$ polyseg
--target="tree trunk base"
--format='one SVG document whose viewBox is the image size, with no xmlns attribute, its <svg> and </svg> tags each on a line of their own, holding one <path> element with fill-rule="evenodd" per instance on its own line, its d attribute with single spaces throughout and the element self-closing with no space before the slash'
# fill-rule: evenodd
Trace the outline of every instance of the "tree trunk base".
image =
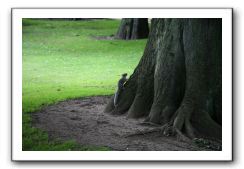
<svg viewBox="0 0 244 169">
<path fill-rule="evenodd" d="M 222 67 L 222 23 L 221 19 L 212 18 L 210 19 L 203 18 L 199 19 L 153 19 L 151 25 L 151 30 L 147 44 L 143 55 L 138 65 L 126 84 L 125 89 L 121 95 L 117 108 L 109 103 L 104 112 L 110 112 L 117 114 L 128 113 L 127 116 L 133 118 L 146 117 L 144 124 L 156 124 L 162 126 L 152 131 L 161 131 L 164 136 L 176 136 L 180 139 L 187 140 L 193 139 L 197 137 L 204 138 L 222 139 L 222 129 L 221 125 L 222 113 Z"/>
</svg>

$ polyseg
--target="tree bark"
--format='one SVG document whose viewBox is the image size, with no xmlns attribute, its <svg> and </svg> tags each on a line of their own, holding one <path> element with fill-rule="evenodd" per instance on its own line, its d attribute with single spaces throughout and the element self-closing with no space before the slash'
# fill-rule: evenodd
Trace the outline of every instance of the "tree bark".
<svg viewBox="0 0 244 169">
<path fill-rule="evenodd" d="M 128 117 L 134 118 L 145 117 L 145 122 L 160 124 L 165 127 L 164 132 L 166 135 L 171 134 L 183 134 L 190 138 L 199 137 L 205 137 L 217 139 L 222 138 L 222 78 L 222 19 L 203 19 L 152 19 L 151 28 L 148 41 L 143 56 L 138 65 L 126 84 L 116 109 L 110 102 L 106 107 L 105 112 L 118 113 L 127 113 Z"/>
<path fill-rule="evenodd" d="M 118 39 L 130 40 L 135 39 L 143 39 L 148 37 L 149 32 L 148 19 L 146 18 L 123 18 L 121 21 L 121 23 L 117 32 L 116 37 Z"/>
</svg>

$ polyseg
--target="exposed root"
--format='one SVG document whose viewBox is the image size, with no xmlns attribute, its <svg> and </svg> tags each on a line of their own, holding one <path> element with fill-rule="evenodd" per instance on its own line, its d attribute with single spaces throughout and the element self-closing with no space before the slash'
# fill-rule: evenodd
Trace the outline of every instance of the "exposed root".
<svg viewBox="0 0 244 169">
<path fill-rule="evenodd" d="M 176 137 L 177 135 L 177 140 L 181 141 L 180 140 L 187 142 L 191 142 L 191 139 L 184 134 L 179 130 L 176 128 L 173 129 L 175 130 L 177 134 Z"/>
<path fill-rule="evenodd" d="M 177 128 L 170 122 L 171 123 L 167 123 L 167 124 L 163 126 L 161 133 L 162 131 L 163 135 L 168 137 L 171 136 L 176 136 L 177 138 L 177 140 L 181 140 L 187 142 L 191 142 L 191 138 L 187 137 L 185 134 L 184 135 L 182 131 Z"/>
<path fill-rule="evenodd" d="M 146 125 L 151 125 L 155 126 L 155 128 L 146 130 L 141 130 L 143 131 L 138 130 L 137 132 L 125 135 L 123 136 L 126 138 L 135 136 L 139 136 L 141 135 L 146 136 L 146 135 L 154 132 L 158 132 L 167 137 L 172 136 L 176 136 L 177 140 L 189 143 L 193 143 L 197 145 L 200 148 L 202 148 L 202 150 L 208 150 L 221 151 L 222 149 L 222 145 L 221 141 L 217 140 L 210 139 L 204 138 L 194 138 L 190 137 L 185 134 L 180 130 L 176 127 L 174 126 L 172 122 L 170 122 L 162 126 L 155 125 L 154 123 L 147 122 L 143 122 L 139 124 Z M 193 131 L 193 128 L 189 128 L 187 129 Z M 190 126 L 188 127 L 193 127 L 191 126 Z"/>
<path fill-rule="evenodd" d="M 158 132 L 162 130 L 159 128 L 154 128 L 154 129 L 139 131 L 137 131 L 137 132 L 125 135 L 123 136 L 126 138 L 134 136 L 143 135 L 150 134 L 148 133 Z"/>
<path fill-rule="evenodd" d="M 139 125 L 151 126 L 160 127 L 162 126 L 160 125 L 155 123 L 149 122 L 144 121 L 144 122 L 139 123 Z"/>
<path fill-rule="evenodd" d="M 162 131 L 160 131 L 164 134 L 163 135 L 168 137 L 169 136 L 174 136 L 175 134 L 175 133 L 172 126 L 172 122 L 168 122 L 170 123 L 167 123 L 162 127 Z"/>
<path fill-rule="evenodd" d="M 174 117 L 173 127 L 179 136 L 180 135 L 182 137 L 181 135 L 183 135 L 187 138 L 187 137 L 191 139 L 195 138 L 195 130 L 191 124 L 190 120 L 192 112 L 192 108 L 189 108 L 189 106 L 181 106 L 176 113 L 177 114 L 175 118 Z M 184 134 L 183 133 L 184 131 Z"/>
<path fill-rule="evenodd" d="M 163 135 L 168 136 L 170 136 L 170 134 L 166 134 L 170 132 L 165 128 L 168 128 L 169 124 L 168 123 L 162 126 L 159 126 L 152 129 L 140 131 L 138 131 L 134 133 L 123 136 L 126 137 L 130 137 L 138 135 L 145 135 L 150 133 L 157 132 L 163 133 Z M 152 125 L 152 124 L 156 125 L 153 123 L 147 122 L 143 122 L 140 124 L 148 124 Z M 168 132 L 165 132 L 166 131 Z"/>
<path fill-rule="evenodd" d="M 154 132 L 158 132 L 167 137 L 171 136 L 175 136 L 176 134 L 177 140 L 187 142 L 192 142 L 190 138 L 184 135 L 181 131 L 176 128 L 175 128 L 171 125 L 167 123 L 163 126 L 157 127 L 152 129 L 140 131 L 137 131 L 137 132 L 125 135 L 123 136 L 126 138 L 140 135 L 144 135 L 149 134 Z"/>
<path fill-rule="evenodd" d="M 190 121 L 190 118 L 191 116 L 181 109 L 181 111 L 176 112 L 176 114 L 171 121 L 163 125 L 164 126 L 160 125 L 150 122 L 147 118 L 144 122 L 138 124 L 143 125 L 148 125 L 154 127 L 154 128 L 141 131 L 137 131 L 137 132 L 126 135 L 123 137 L 129 137 L 141 135 L 144 135 L 155 132 L 159 132 L 164 136 L 168 137 L 171 136 L 175 136 L 179 142 L 180 141 L 191 143 L 195 143 L 193 142 L 196 141 L 196 135 L 198 135 L 197 131 L 192 125 Z M 221 143 L 214 142 L 217 144 L 214 144 L 203 146 L 205 144 L 200 143 L 201 147 L 200 145 L 199 147 L 205 149 L 217 150 L 221 149 Z"/>
</svg>

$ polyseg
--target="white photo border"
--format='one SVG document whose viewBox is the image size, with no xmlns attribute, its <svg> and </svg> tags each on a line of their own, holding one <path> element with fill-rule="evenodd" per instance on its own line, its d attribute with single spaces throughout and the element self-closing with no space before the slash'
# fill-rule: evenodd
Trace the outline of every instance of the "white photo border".
<svg viewBox="0 0 244 169">
<path fill-rule="evenodd" d="M 12 62 L 12 153 L 11 153 L 13 161 L 232 161 L 233 151 L 232 110 L 232 12 L 232 8 L 211 8 L 209 9 L 201 8 L 133 8 L 58 8 L 12 8 L 11 12 L 12 16 L 12 42 L 11 46 Z M 222 117 L 222 151 L 23 151 L 22 148 L 22 18 L 222 18 Z"/>
</svg>

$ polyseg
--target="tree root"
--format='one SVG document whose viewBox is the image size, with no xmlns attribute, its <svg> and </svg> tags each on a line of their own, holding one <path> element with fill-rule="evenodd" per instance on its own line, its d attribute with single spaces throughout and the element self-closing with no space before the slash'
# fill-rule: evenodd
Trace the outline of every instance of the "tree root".
<svg viewBox="0 0 244 169">
<path fill-rule="evenodd" d="M 221 151 L 222 149 L 222 145 L 221 141 L 217 140 L 214 140 L 210 138 L 190 138 L 177 128 L 176 128 L 171 124 L 173 123 L 168 123 L 162 126 L 147 130 L 140 131 L 122 136 L 126 138 L 130 137 L 143 135 L 145 136 L 148 134 L 155 132 L 159 132 L 163 134 L 163 135 L 167 137 L 172 136 L 176 136 L 178 141 L 181 141 L 196 145 L 197 146 L 201 149 L 203 150 L 212 151 Z"/>
<path fill-rule="evenodd" d="M 206 138 L 206 139 L 201 137 L 204 137 L 198 131 L 198 130 L 193 127 L 190 120 L 191 118 L 192 111 L 186 107 L 184 106 L 175 113 L 175 117 L 174 115 L 169 122 L 163 125 L 160 125 L 150 122 L 150 120 L 147 120 L 141 123 L 138 124 L 142 125 L 146 125 L 154 128 L 148 129 L 125 135 L 124 137 L 131 137 L 140 135 L 144 135 L 144 136 L 150 133 L 157 132 L 161 133 L 162 135 L 167 137 L 171 136 L 175 136 L 179 142 L 180 141 L 181 141 L 196 145 L 200 148 L 204 150 L 216 150 L 218 151 L 222 149 L 222 144 L 217 141 L 213 141 L 212 139 Z M 200 139 L 196 138 L 197 135 Z"/>
<path fill-rule="evenodd" d="M 177 135 L 177 140 L 181 141 L 181 140 L 185 142 L 190 142 L 193 140 L 191 139 L 184 134 L 179 130 L 177 128 L 173 129 L 176 131 Z"/>
<path fill-rule="evenodd" d="M 137 131 L 137 132 L 125 135 L 123 136 L 126 138 L 140 135 L 145 135 L 150 133 L 162 131 L 161 130 L 160 128 L 154 128 L 154 129 L 139 131 Z"/>
<path fill-rule="evenodd" d="M 148 126 L 161 127 L 161 125 L 154 123 L 145 121 L 138 124 L 141 125 Z"/>
<path fill-rule="evenodd" d="M 147 125 L 151 125 L 156 127 L 155 128 L 147 130 L 139 131 L 129 134 L 123 136 L 126 138 L 141 135 L 146 135 L 154 132 L 158 132 L 167 137 L 172 136 L 176 136 L 178 141 L 191 142 L 192 144 L 192 139 L 188 137 L 184 134 L 177 128 L 173 126 L 172 122 L 166 123 L 165 125 L 161 126 L 156 125 L 153 123 L 147 122 L 143 122 L 139 124 Z"/>
<path fill-rule="evenodd" d="M 170 127 L 170 123 L 168 123 L 162 126 L 158 125 L 153 124 L 155 123 L 146 122 L 143 122 L 139 124 L 146 125 L 151 125 L 155 127 L 152 129 L 140 131 L 138 131 L 134 133 L 123 136 L 126 137 L 130 137 L 138 135 L 145 135 L 150 133 L 157 132 L 163 133 L 163 135 L 167 136 L 171 136 L 172 134 Z"/>
</svg>

